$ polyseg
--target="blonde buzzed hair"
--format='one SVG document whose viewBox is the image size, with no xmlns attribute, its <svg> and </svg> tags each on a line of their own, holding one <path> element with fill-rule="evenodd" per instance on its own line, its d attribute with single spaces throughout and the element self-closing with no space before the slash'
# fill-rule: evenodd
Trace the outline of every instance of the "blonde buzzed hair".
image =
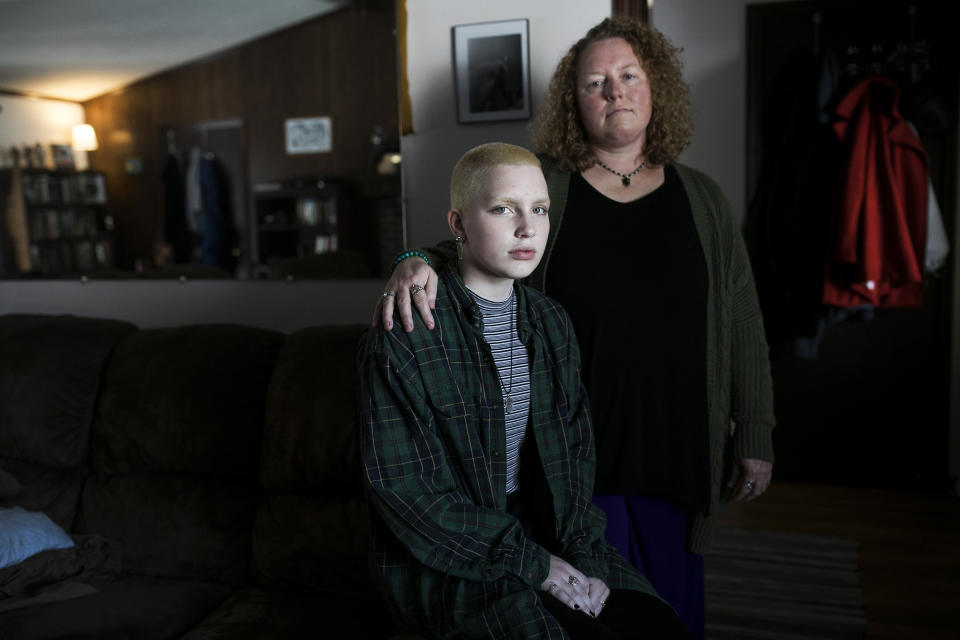
<svg viewBox="0 0 960 640">
<path fill-rule="evenodd" d="M 540 162 L 534 154 L 524 147 L 500 142 L 493 142 L 480 145 L 472 148 L 463 154 L 453 169 L 450 186 L 450 200 L 452 209 L 463 210 L 469 208 L 482 189 L 486 175 L 493 169 L 499 166 L 518 166 L 527 165 L 541 168 Z"/>
</svg>

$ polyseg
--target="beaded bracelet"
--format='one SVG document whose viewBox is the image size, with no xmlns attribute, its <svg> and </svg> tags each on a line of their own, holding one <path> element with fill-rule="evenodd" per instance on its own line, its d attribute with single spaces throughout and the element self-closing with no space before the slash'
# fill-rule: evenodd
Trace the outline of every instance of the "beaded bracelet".
<svg viewBox="0 0 960 640">
<path fill-rule="evenodd" d="M 430 264 L 427 255 L 422 251 L 414 249 L 412 250 L 405 251 L 398 255 L 394 261 L 392 266 L 392 270 L 395 269 L 398 264 L 404 260 L 411 257 L 420 257 L 428 265 Z"/>
</svg>

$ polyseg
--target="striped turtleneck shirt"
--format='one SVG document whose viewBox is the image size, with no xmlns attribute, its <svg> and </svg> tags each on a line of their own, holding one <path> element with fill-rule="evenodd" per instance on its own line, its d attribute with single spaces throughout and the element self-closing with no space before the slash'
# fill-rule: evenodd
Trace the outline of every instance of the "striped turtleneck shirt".
<svg viewBox="0 0 960 640">
<path fill-rule="evenodd" d="M 504 401 L 504 412 L 506 435 L 506 491 L 509 495 L 518 489 L 519 452 L 525 438 L 530 408 L 530 384 L 528 354 L 518 337 L 515 318 L 517 313 L 515 291 L 511 289 L 510 297 L 501 302 L 488 301 L 470 290 L 471 296 L 480 310 L 483 318 L 483 336 L 490 347 L 499 378 Z"/>
</svg>

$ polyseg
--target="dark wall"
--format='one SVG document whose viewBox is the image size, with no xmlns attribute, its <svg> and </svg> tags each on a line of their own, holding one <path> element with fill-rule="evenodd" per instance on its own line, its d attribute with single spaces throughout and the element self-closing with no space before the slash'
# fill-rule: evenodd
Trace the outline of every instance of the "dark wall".
<svg viewBox="0 0 960 640">
<path fill-rule="evenodd" d="M 162 229 L 163 200 L 161 174 L 165 154 L 162 127 L 239 118 L 245 123 L 248 184 L 314 175 L 345 178 L 355 185 L 362 197 L 372 199 L 385 193 L 395 193 L 399 201 L 399 179 L 376 175 L 370 139 L 377 124 L 395 138 L 398 125 L 394 2 L 365 2 L 301 24 L 162 73 L 85 103 L 86 119 L 97 131 L 101 147 L 89 154 L 91 167 L 107 174 L 110 208 L 116 222 L 117 258 L 120 267 L 129 268 L 137 258 L 148 261 Z M 287 155 L 284 146 L 284 120 L 292 117 L 331 116 L 333 152 L 307 155 Z M 361 219 L 374 214 L 360 209 L 352 227 L 342 231 L 357 236 L 373 232 L 375 221 Z M 124 160 L 139 157 L 144 170 L 138 175 L 125 174 Z"/>
</svg>

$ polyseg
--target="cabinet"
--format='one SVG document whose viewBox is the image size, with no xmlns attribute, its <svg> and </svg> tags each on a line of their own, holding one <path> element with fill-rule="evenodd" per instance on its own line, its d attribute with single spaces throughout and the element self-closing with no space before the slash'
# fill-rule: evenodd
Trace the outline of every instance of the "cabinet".
<svg viewBox="0 0 960 640">
<path fill-rule="evenodd" d="M 6 185 L 2 200 L 5 224 L 0 225 L 0 250 L 2 273 L 7 274 L 29 274 L 58 275 L 87 272 L 111 268 L 113 263 L 113 222 L 106 209 L 107 197 L 105 177 L 102 173 L 91 171 L 54 171 L 39 169 L 7 169 L 2 184 Z"/>
<path fill-rule="evenodd" d="M 288 260 L 340 250 L 339 224 L 345 208 L 345 185 L 337 180 L 314 177 L 283 181 L 254 184 L 254 214 L 256 245 L 255 252 L 258 275 L 269 278 L 278 265 Z"/>
</svg>

